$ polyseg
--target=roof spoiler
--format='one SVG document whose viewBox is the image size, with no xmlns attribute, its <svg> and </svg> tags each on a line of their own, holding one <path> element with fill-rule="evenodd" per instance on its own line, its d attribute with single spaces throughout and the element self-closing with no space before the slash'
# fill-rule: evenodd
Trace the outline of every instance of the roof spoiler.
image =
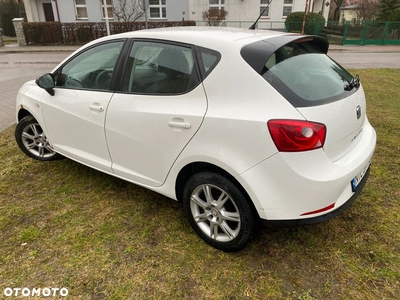
<svg viewBox="0 0 400 300">
<path fill-rule="evenodd" d="M 265 8 L 261 13 L 254 23 L 248 28 L 251 30 L 255 30 L 257 24 L 259 20 L 264 13 L 268 8 L 272 1 L 273 0 L 268 0 L 267 6 Z"/>
</svg>

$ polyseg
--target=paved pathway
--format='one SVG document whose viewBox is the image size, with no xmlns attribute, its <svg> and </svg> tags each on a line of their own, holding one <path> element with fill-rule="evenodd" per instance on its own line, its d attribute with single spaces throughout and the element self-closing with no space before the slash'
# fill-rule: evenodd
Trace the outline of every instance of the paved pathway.
<svg viewBox="0 0 400 300">
<path fill-rule="evenodd" d="M 15 123 L 15 101 L 9 101 L 9 99 L 15 99 L 18 91 L 22 84 L 32 78 L 24 77 L 18 78 L 0 82 L 0 99 L 1 97 L 0 106 L 0 132 L 7 128 Z"/>
<path fill-rule="evenodd" d="M 15 123 L 15 101 L 19 88 L 26 82 L 36 78 L 40 75 L 50 71 L 54 68 L 55 64 L 42 64 L 38 65 L 30 64 L 24 64 L 2 63 L 0 60 L 0 132 Z"/>
</svg>

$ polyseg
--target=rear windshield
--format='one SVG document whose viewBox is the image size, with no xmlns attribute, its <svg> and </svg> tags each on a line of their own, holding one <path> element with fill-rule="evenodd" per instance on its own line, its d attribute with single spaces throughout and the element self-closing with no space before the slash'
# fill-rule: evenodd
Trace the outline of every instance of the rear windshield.
<svg viewBox="0 0 400 300">
<path fill-rule="evenodd" d="M 267 46 L 264 53 L 266 57 L 258 62 L 265 64 L 256 71 L 291 103 L 296 107 L 301 107 L 314 106 L 336 101 L 344 98 L 355 92 L 356 88 L 349 90 L 348 87 L 353 78 L 351 74 L 321 51 L 317 44 L 311 38 L 291 42 L 271 51 L 271 44 L 263 43 Z M 263 55 L 260 49 L 261 44 L 257 46 L 257 55 Z"/>
</svg>

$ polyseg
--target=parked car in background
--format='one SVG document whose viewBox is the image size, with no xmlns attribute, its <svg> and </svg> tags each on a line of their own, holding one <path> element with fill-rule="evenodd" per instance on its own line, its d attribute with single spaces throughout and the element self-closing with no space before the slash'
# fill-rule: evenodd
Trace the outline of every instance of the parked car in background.
<svg viewBox="0 0 400 300">
<path fill-rule="evenodd" d="M 45 161 L 66 157 L 101 171 L 155 191 L 180 202 L 194 230 L 209 244 L 225 252 L 243 249 L 262 222 L 274 226 L 296 226 L 322 222 L 340 214 L 354 201 L 366 182 L 376 142 L 376 135 L 367 118 L 365 96 L 359 80 L 327 56 L 328 42 L 323 38 L 270 31 L 203 27 L 187 27 L 137 31 L 101 38 L 82 47 L 58 65 L 53 71 L 25 84 L 18 92 L 16 140 L 22 151 L 32 158 Z"/>
</svg>

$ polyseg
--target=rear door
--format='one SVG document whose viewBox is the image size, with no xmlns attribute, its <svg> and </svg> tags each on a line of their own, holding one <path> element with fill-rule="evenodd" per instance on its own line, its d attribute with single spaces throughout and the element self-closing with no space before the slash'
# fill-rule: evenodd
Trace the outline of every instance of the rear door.
<svg viewBox="0 0 400 300">
<path fill-rule="evenodd" d="M 162 186 L 172 165 L 181 152 L 200 127 L 207 109 L 207 101 L 196 64 L 194 49 L 186 45 L 170 44 L 162 42 L 141 40 L 134 42 L 129 57 L 123 81 L 122 92 L 115 93 L 108 107 L 105 131 L 112 162 L 112 169 L 115 174 L 141 184 L 153 186 Z"/>
</svg>

